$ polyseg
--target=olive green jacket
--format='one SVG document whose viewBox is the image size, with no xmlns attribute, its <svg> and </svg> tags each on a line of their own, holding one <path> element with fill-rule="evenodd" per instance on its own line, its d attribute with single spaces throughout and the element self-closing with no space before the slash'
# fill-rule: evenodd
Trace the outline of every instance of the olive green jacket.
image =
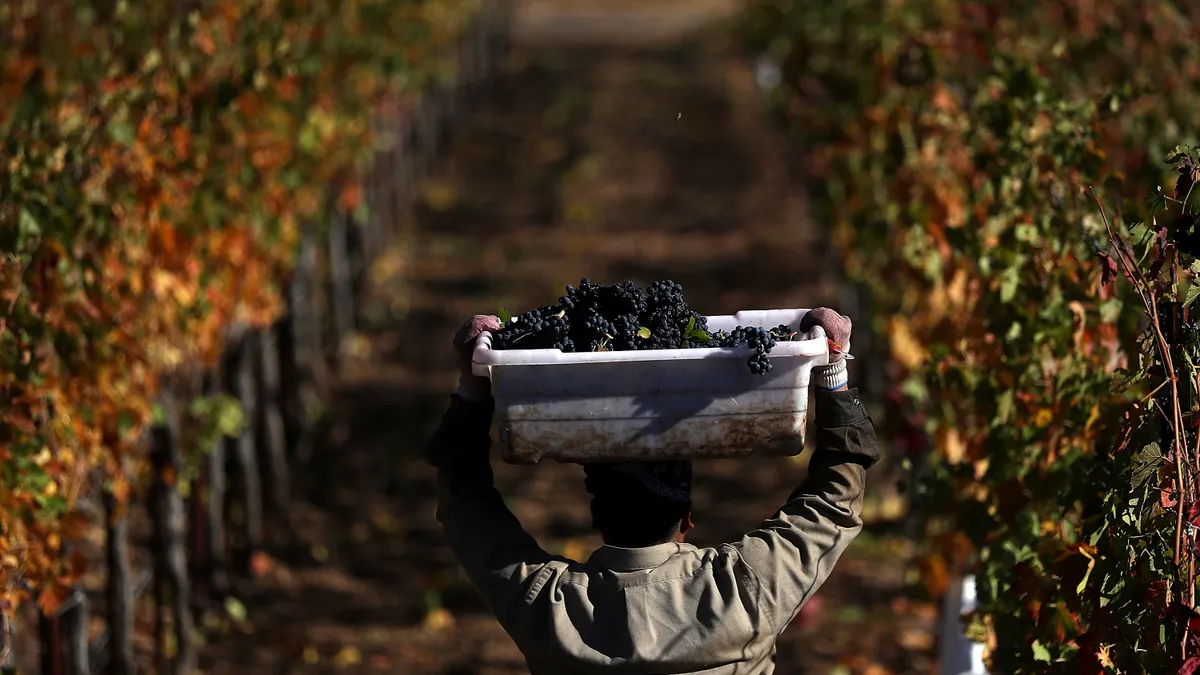
<svg viewBox="0 0 1200 675">
<path fill-rule="evenodd" d="M 866 470 L 879 458 L 874 427 L 855 390 L 816 393 L 815 449 L 807 476 L 779 511 L 741 539 L 709 549 L 678 542 L 633 549 L 603 546 L 582 563 L 547 553 L 522 527 L 494 487 L 489 458 L 493 400 L 470 403 L 455 395 L 430 448 L 429 460 L 438 468 L 439 504 L 437 514 L 453 551 L 497 619 L 521 650 L 533 675 L 563 675 L 599 673 L 753 675 L 773 673 L 776 639 L 826 579 L 839 557 L 859 532 Z"/>
</svg>

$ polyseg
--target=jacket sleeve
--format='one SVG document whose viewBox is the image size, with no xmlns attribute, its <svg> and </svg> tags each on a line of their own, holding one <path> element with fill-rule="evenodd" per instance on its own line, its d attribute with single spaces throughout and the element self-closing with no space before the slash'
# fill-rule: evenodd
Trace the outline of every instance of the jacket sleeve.
<svg viewBox="0 0 1200 675">
<path fill-rule="evenodd" d="M 436 516 L 455 555 L 488 606 L 504 628 L 511 633 L 513 622 L 534 577 L 552 559 L 523 528 L 494 486 L 489 454 L 491 446 L 490 429 L 495 403 L 491 398 L 478 402 L 468 402 L 455 394 L 429 447 L 428 461 L 437 468 L 438 505 Z"/>
<path fill-rule="evenodd" d="M 809 465 L 808 475 L 779 511 L 739 541 L 729 545 L 747 566 L 758 585 L 760 612 L 764 630 L 781 631 L 792 621 L 801 607 L 824 582 L 842 553 L 862 528 L 861 514 L 866 470 L 880 458 L 874 427 L 855 390 L 832 392 L 816 391 L 815 450 Z"/>
</svg>

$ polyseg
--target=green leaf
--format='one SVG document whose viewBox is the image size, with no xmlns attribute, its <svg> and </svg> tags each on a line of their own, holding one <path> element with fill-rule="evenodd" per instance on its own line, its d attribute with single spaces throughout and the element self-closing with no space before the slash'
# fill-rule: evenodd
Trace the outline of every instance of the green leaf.
<svg viewBox="0 0 1200 675">
<path fill-rule="evenodd" d="M 1033 651 L 1035 660 L 1047 663 L 1051 663 L 1051 655 L 1048 649 L 1039 641 L 1035 640 L 1032 644 Z"/>
<path fill-rule="evenodd" d="M 1014 411 L 1015 399 L 1015 389 L 1006 389 L 999 394 L 997 398 L 996 421 L 1002 424 L 1006 423 L 1011 417 Z M 1021 325 L 1014 323 L 1014 327 Z"/>
<path fill-rule="evenodd" d="M 112 138 L 126 147 L 133 147 L 134 143 L 134 134 L 132 126 L 126 120 L 111 120 L 108 124 L 108 129 Z"/>
<path fill-rule="evenodd" d="M 689 317 L 689 321 L 685 330 L 685 334 L 690 334 L 695 328 L 695 317 Z"/>
<path fill-rule="evenodd" d="M 706 331 L 700 330 L 696 330 L 690 334 L 689 338 L 692 340 L 705 343 L 710 342 L 712 338 Z"/>
<path fill-rule="evenodd" d="M 639 338 L 647 339 L 651 337 L 651 330 L 647 327 L 639 327 L 639 328 L 636 334 Z"/>
<path fill-rule="evenodd" d="M 1156 475 L 1164 459 L 1159 442 L 1153 441 L 1143 447 L 1138 454 L 1134 471 L 1132 477 L 1132 489 L 1136 492 L 1152 477 Z"/>
<path fill-rule="evenodd" d="M 67 509 L 67 503 L 64 497 L 60 495 L 48 496 L 41 494 L 35 494 L 35 500 L 45 513 L 38 515 L 54 516 L 66 513 Z"/>
<path fill-rule="evenodd" d="M 1102 322 L 1110 323 L 1116 321 L 1122 309 L 1122 301 L 1118 298 L 1111 298 L 1100 303 L 1099 311 Z"/>
<path fill-rule="evenodd" d="M 41 229 L 36 219 L 28 209 L 22 208 L 19 215 L 18 226 L 21 237 L 37 236 L 41 234 Z"/>
<path fill-rule="evenodd" d="M 225 609 L 231 618 L 238 623 L 244 623 L 247 619 L 247 612 L 243 602 L 232 596 L 227 596 L 224 602 Z"/>
<path fill-rule="evenodd" d="M 1184 296 L 1183 302 L 1184 306 L 1190 306 L 1200 295 L 1200 285 L 1191 280 L 1185 279 L 1179 283 Z"/>
<path fill-rule="evenodd" d="M 512 315 L 504 308 L 500 308 L 497 315 L 501 323 L 501 327 L 505 327 L 510 323 L 512 319 Z"/>
<path fill-rule="evenodd" d="M 1087 586 L 1087 583 L 1093 570 L 1095 565 L 1095 559 L 1090 559 L 1085 573 L 1075 589 L 1077 595 L 1081 595 Z"/>
<path fill-rule="evenodd" d="M 1013 299 L 1020 282 L 1020 267 L 1015 265 L 1003 271 L 1000 289 L 1000 299 L 1002 303 L 1008 303 Z"/>
</svg>

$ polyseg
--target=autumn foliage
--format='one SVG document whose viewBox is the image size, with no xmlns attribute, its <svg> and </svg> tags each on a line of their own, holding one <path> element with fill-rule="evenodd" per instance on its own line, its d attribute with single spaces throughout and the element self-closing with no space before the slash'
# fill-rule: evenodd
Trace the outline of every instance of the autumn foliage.
<svg viewBox="0 0 1200 675">
<path fill-rule="evenodd" d="M 919 497 L 931 518 L 927 570 L 963 562 L 979 577 L 980 609 L 971 619 L 968 633 L 987 643 L 994 672 L 1188 672 L 1196 666 L 1195 571 L 1197 508 L 1196 344 L 1190 310 L 1196 293 L 1195 156 L 1188 148 L 1200 94 L 1200 8 L 1183 3 L 1082 0 L 971 2 L 855 0 L 833 3 L 749 1 L 741 28 L 747 46 L 779 64 L 782 84 L 772 93 L 774 109 L 807 154 L 817 208 L 830 221 L 849 276 L 870 290 L 874 327 L 886 339 L 908 406 L 920 414 L 935 448 Z"/>
<path fill-rule="evenodd" d="M 215 361 L 230 330 L 269 325 L 285 310 L 283 295 L 302 227 L 319 227 L 330 208 L 360 209 L 359 177 L 369 150 L 395 140 L 370 135 L 369 117 L 381 102 L 402 106 L 408 95 L 435 78 L 454 77 L 443 52 L 470 18 L 475 0 L 188 0 L 168 3 L 73 0 L 0 3 L 0 365 L 0 603 L 9 608 L 32 591 L 50 611 L 79 573 L 81 561 L 62 555 L 63 543 L 79 536 L 88 522 L 72 508 L 81 495 L 103 488 L 123 500 L 144 487 L 146 435 L 160 390 Z M 217 425 L 214 407 L 198 400 L 186 410 Z"/>
</svg>

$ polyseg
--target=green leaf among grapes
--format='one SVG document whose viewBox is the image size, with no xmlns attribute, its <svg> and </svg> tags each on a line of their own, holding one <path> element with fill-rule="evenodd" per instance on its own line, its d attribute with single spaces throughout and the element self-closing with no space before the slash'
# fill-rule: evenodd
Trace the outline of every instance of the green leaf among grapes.
<svg viewBox="0 0 1200 675">
<path fill-rule="evenodd" d="M 501 327 L 506 327 L 510 322 L 513 316 L 504 308 L 499 308 L 497 315 L 500 320 Z"/>
<path fill-rule="evenodd" d="M 683 337 L 685 341 L 691 341 L 707 343 L 711 340 L 711 336 L 705 331 L 697 327 L 695 317 L 690 317 L 687 325 L 684 331 Z"/>
<path fill-rule="evenodd" d="M 646 339 L 650 338 L 651 332 L 649 328 L 645 327 L 640 327 L 637 332 L 636 335 L 641 338 Z"/>
</svg>

